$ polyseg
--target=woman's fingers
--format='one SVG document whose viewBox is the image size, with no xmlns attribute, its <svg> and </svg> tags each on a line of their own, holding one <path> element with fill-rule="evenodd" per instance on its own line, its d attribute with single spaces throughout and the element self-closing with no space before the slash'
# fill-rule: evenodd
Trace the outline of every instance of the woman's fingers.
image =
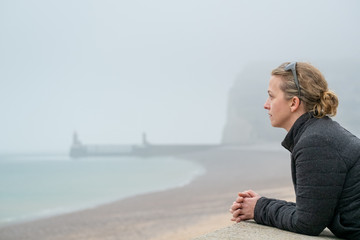
<svg viewBox="0 0 360 240">
<path fill-rule="evenodd" d="M 238 196 L 235 202 L 239 203 L 243 202 L 244 198 L 244 197 L 239 196 L 239 198 Z"/>
<path fill-rule="evenodd" d="M 236 200 L 231 206 L 229 210 L 230 212 L 233 216 L 231 219 L 232 221 L 239 222 L 245 220 L 253 219 L 254 217 L 254 210 L 257 200 L 261 197 L 257 193 L 251 190 L 246 190 L 248 191 L 240 192 L 239 191 L 238 196 Z"/>
<path fill-rule="evenodd" d="M 234 221 L 238 223 L 239 222 L 246 220 L 251 219 L 250 215 L 248 213 L 247 209 L 240 209 L 242 208 L 238 209 L 234 211 L 232 209 L 232 216 L 231 221 Z"/>
<path fill-rule="evenodd" d="M 233 216 L 234 218 L 238 218 L 242 213 L 242 209 L 237 209 L 237 210 L 233 212 Z"/>
<path fill-rule="evenodd" d="M 241 203 L 234 203 L 231 208 L 231 209 L 236 210 L 240 208 L 241 208 L 242 204 L 241 206 Z"/>
<path fill-rule="evenodd" d="M 242 221 L 249 220 L 250 218 L 245 215 L 241 215 L 239 216 L 234 220 L 238 223 Z"/>
<path fill-rule="evenodd" d="M 249 190 L 245 192 L 251 196 L 249 197 L 256 197 L 260 195 L 258 194 L 252 190 Z"/>
<path fill-rule="evenodd" d="M 230 207 L 229 211 L 232 215 L 231 221 L 239 222 L 245 220 L 252 219 L 253 212 L 252 199 L 258 200 L 256 199 L 260 197 L 256 192 L 255 192 L 251 190 L 246 190 L 248 191 L 240 192 L 239 191 L 238 196 L 237 198 Z"/>
<path fill-rule="evenodd" d="M 239 198 L 243 198 L 250 197 L 252 196 L 247 192 L 249 191 L 244 191 L 246 192 L 239 192 L 238 194 Z"/>
</svg>

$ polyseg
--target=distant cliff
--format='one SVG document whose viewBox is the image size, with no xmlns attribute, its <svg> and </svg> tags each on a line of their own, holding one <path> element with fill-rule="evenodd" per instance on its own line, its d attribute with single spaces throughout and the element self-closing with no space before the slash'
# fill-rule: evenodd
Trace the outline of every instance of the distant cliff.
<svg viewBox="0 0 360 240">
<path fill-rule="evenodd" d="M 238 145 L 268 142 L 281 142 L 283 138 L 286 134 L 285 130 L 271 127 L 267 112 L 263 107 L 267 97 L 267 91 L 271 70 L 283 62 L 259 62 L 246 65 L 240 72 L 229 92 L 227 110 L 227 119 L 223 130 L 222 143 L 232 145 Z M 356 135 L 360 136 L 360 75 L 357 70 L 360 66 L 360 61 L 334 59 L 333 63 L 329 61 L 316 61 L 311 63 L 323 73 L 329 84 L 329 89 L 333 90 L 338 95 L 340 103 L 338 110 L 338 114 L 334 119 Z"/>
</svg>

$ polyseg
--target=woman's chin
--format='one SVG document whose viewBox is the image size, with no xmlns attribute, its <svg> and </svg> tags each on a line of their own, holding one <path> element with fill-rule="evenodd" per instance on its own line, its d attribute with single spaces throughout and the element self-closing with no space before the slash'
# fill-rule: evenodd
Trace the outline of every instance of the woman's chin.
<svg viewBox="0 0 360 240">
<path fill-rule="evenodd" d="M 279 128 L 280 127 L 275 121 L 271 121 L 272 128 L 273 127 Z"/>
</svg>

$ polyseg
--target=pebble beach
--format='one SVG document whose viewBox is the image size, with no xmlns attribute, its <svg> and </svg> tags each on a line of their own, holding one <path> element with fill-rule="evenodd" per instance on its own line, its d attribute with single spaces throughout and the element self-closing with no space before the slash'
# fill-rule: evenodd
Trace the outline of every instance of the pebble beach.
<svg viewBox="0 0 360 240">
<path fill-rule="evenodd" d="M 207 151 L 177 156 L 183 159 L 197 162 L 204 166 L 206 172 L 185 186 L 163 191 L 140 195 L 113 202 L 105 205 L 66 214 L 15 224 L 0 227 L 0 239 L 5 240 L 43 240 L 70 240 L 75 239 L 100 240 L 142 240 L 146 239 L 153 240 L 161 240 L 166 239 L 181 240 L 192 239 L 224 227 L 230 226 L 234 224 L 228 211 L 238 192 L 251 189 L 264 196 L 294 201 L 294 195 L 291 181 L 290 168 L 290 158 L 288 152 L 279 150 L 274 151 L 229 147 L 224 147 Z"/>
</svg>

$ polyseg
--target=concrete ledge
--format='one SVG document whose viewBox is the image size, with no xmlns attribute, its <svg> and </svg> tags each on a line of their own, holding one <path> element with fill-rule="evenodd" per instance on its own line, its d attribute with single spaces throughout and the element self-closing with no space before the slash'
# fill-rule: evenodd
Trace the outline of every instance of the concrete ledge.
<svg viewBox="0 0 360 240">
<path fill-rule="evenodd" d="M 237 223 L 225 228 L 221 229 L 193 239 L 194 240 L 243 240 L 264 239 L 289 240 L 293 240 L 330 239 L 332 240 L 337 239 L 327 228 L 322 232 L 320 236 L 309 236 L 290 232 L 271 227 L 258 224 L 253 221 L 247 221 L 245 222 Z"/>
</svg>

